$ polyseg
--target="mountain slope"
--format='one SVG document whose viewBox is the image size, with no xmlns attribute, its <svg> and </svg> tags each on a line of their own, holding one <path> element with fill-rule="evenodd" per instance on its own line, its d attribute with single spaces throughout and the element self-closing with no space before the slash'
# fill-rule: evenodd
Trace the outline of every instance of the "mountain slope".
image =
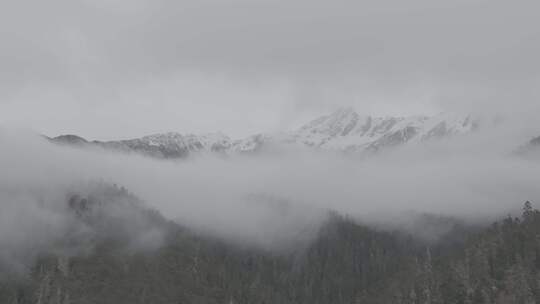
<svg viewBox="0 0 540 304">
<path fill-rule="evenodd" d="M 361 116 L 348 107 L 337 111 L 328 116 L 324 116 L 310 122 L 291 134 L 295 141 L 306 145 L 328 149 L 351 151 L 372 150 L 378 150 L 393 146 L 397 146 L 412 141 L 422 141 L 472 132 L 477 127 L 477 123 L 469 116 L 460 117 L 456 115 L 442 114 L 431 117 L 424 116 L 402 117 L 383 117 Z"/>
<path fill-rule="evenodd" d="M 75 145 L 92 145 L 119 151 L 140 153 L 146 155 L 163 158 L 181 158 L 202 153 L 222 153 L 227 154 L 256 152 L 270 145 L 287 145 L 345 152 L 373 152 L 410 143 L 425 141 L 470 133 L 478 127 L 478 121 L 469 116 L 462 116 L 447 114 L 441 114 L 430 117 L 424 116 L 402 117 L 383 117 L 361 116 L 350 108 L 343 108 L 329 115 L 320 117 L 293 131 L 276 134 L 256 134 L 240 140 L 232 140 L 227 136 L 220 133 L 196 135 L 191 134 L 185 135 L 173 132 L 146 136 L 141 138 L 106 142 L 96 141 L 89 142 L 84 139 L 74 135 L 63 135 L 50 139 L 54 142 Z"/>
<path fill-rule="evenodd" d="M 63 135 L 49 139 L 55 143 L 77 146 L 91 146 L 104 148 L 108 150 L 131 153 L 131 152 L 153 157 L 164 158 L 183 158 L 188 156 L 193 153 L 214 153 L 225 152 L 231 147 L 232 143 L 230 138 L 220 133 L 212 133 L 200 135 L 195 135 L 191 134 L 183 135 L 179 133 L 171 132 L 168 133 L 156 134 L 134 139 L 114 141 L 88 141 L 81 137 L 74 135 Z"/>
<path fill-rule="evenodd" d="M 497 304 L 537 303 L 540 299 L 540 240 L 540 213 L 526 203 L 522 218 L 508 218 L 480 231 L 457 227 L 435 242 L 424 242 L 401 232 L 386 232 L 372 229 L 336 214 L 330 214 L 326 222 L 306 248 L 287 252 L 269 251 L 231 243 L 212 237 L 199 235 L 174 223 L 168 222 L 156 213 L 124 204 L 122 208 L 133 208 L 131 217 L 126 217 L 120 226 L 115 225 L 114 216 L 107 220 L 108 213 L 99 212 L 111 202 L 101 200 L 107 197 L 118 199 L 126 195 L 124 190 L 111 188 L 107 195 L 96 198 L 72 195 L 65 203 L 79 220 L 85 223 L 92 231 L 92 250 L 83 254 L 65 256 L 53 252 L 45 253 L 31 266 L 29 275 L 6 279 L 5 272 L 0 280 L 0 303 L 80 304 L 89 303 L 118 304 L 131 303 L 243 303 L 323 304 L 358 303 L 383 304 L 391 303 L 416 304 L 492 303 Z M 130 228 L 139 227 L 136 223 L 141 220 L 164 231 L 164 241 L 159 247 L 148 250 L 132 250 L 125 246 L 131 242 Z"/>
</svg>

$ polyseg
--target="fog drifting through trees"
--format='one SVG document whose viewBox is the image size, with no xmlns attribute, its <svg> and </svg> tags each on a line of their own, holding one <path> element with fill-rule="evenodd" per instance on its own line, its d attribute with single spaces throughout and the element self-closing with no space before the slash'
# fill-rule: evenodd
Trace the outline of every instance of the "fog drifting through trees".
<svg viewBox="0 0 540 304">
<path fill-rule="evenodd" d="M 54 145 L 31 133 L 13 130 L 1 130 L 0 144 L 3 148 L 0 152 L 0 191 L 2 206 L 0 217 L 0 243 L 4 259 L 19 252 L 30 251 L 45 247 L 72 227 L 65 213 L 66 194 L 74 191 L 87 192 L 92 182 L 103 182 L 124 187 L 167 218 L 199 231 L 270 248 L 292 241 L 316 227 L 327 210 L 334 210 L 366 223 L 389 228 L 409 227 L 411 215 L 417 213 L 437 214 L 456 217 L 470 222 L 489 221 L 513 211 L 525 200 L 536 201 L 540 196 L 540 164 L 534 160 L 523 160 L 511 154 L 512 142 L 493 144 L 489 133 L 481 132 L 469 136 L 400 149 L 366 159 L 338 154 L 275 147 L 256 155 L 222 157 L 209 155 L 178 161 L 160 160 L 90 149 L 81 149 Z"/>
</svg>

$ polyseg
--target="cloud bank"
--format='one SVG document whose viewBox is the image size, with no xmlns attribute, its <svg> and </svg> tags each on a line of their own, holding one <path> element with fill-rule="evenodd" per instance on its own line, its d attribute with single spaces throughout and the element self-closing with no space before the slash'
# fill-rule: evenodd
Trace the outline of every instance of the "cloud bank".
<svg viewBox="0 0 540 304">
<path fill-rule="evenodd" d="M 540 50 L 540 24 L 536 13 L 540 8 L 536 1 L 459 0 L 450 2 L 420 0 L 404 1 L 236 0 L 221 1 L 217 0 L 151 0 L 47 1 L 26 0 L 17 2 L 7 1 L 0 3 L 0 120 L 29 127 L 46 134 L 76 133 L 88 138 L 111 139 L 164 131 L 197 132 L 223 131 L 236 137 L 258 132 L 294 127 L 305 118 L 326 112 L 338 106 L 352 105 L 366 114 L 385 115 L 431 114 L 441 111 L 465 111 L 492 112 L 515 116 L 539 127 L 533 114 L 540 111 L 539 93 L 540 65 L 537 55 Z"/>
<path fill-rule="evenodd" d="M 84 150 L 54 145 L 37 136 L 23 132 L 3 129 L 0 133 L 0 200 L 2 211 L 0 215 L 0 260 L 49 247 L 77 226 L 83 236 L 85 226 L 73 225 L 73 218 L 65 214 L 66 192 L 89 192 L 87 184 L 97 181 L 122 185 L 164 216 L 196 231 L 215 234 L 236 241 L 267 247 L 296 240 L 312 233 L 322 221 L 327 210 L 333 210 L 353 217 L 365 223 L 394 227 L 412 213 L 429 213 L 456 217 L 472 222 L 491 220 L 519 209 L 525 200 L 539 202 L 540 161 L 531 159 L 525 160 L 509 155 L 508 150 L 515 145 L 504 136 L 504 132 L 480 133 L 417 146 L 411 146 L 363 160 L 330 153 L 320 153 L 309 150 L 295 151 L 277 148 L 258 155 L 221 158 L 207 156 L 186 161 L 161 161 L 133 155 L 126 155 L 98 150 Z M 137 234 L 149 236 L 135 242 L 152 243 L 153 236 L 160 236 L 150 225 L 135 225 Z M 128 213 L 124 218 L 134 217 Z"/>
</svg>

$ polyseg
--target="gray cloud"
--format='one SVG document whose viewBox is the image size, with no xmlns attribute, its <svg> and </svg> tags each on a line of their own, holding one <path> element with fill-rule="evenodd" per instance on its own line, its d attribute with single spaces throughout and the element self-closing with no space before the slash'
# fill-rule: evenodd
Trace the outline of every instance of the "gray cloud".
<svg viewBox="0 0 540 304">
<path fill-rule="evenodd" d="M 222 130 L 237 136 L 260 131 L 273 131 L 297 125 L 301 118 L 323 112 L 341 105 L 354 105 L 359 111 L 377 114 L 413 114 L 443 111 L 484 111 L 523 115 L 538 110 L 539 61 L 535 57 L 540 49 L 540 26 L 536 13 L 540 7 L 535 1 L 502 1 L 462 0 L 449 2 L 420 0 L 408 1 L 332 1 L 232 0 L 176 1 L 160 0 L 40 1 L 25 0 L 0 4 L 1 122 L 28 126 L 47 133 L 76 132 L 86 136 L 104 138 L 133 136 L 167 130 L 199 132 Z"/>
</svg>

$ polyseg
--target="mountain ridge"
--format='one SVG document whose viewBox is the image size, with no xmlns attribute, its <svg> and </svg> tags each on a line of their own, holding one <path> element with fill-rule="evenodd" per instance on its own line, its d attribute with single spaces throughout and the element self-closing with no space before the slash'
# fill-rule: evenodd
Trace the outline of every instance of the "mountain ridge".
<svg viewBox="0 0 540 304">
<path fill-rule="evenodd" d="M 406 117 L 392 116 L 381 117 L 358 114 L 353 108 L 340 108 L 332 113 L 314 119 L 295 130 L 275 134 L 263 133 L 255 134 L 242 139 L 232 139 L 223 133 L 183 134 L 176 132 L 159 133 L 126 140 L 98 141 L 89 141 L 76 135 L 65 135 L 49 138 L 52 142 L 80 146 L 99 146 L 103 148 L 126 152 L 133 152 L 156 157 L 167 158 L 183 158 L 193 154 L 210 153 L 217 153 L 228 154 L 257 152 L 264 147 L 272 144 L 289 145 L 335 151 L 359 153 L 370 153 L 406 144 L 471 133 L 479 128 L 479 120 L 469 115 L 460 115 L 448 113 L 443 113 L 432 116 L 410 116 Z"/>
</svg>

